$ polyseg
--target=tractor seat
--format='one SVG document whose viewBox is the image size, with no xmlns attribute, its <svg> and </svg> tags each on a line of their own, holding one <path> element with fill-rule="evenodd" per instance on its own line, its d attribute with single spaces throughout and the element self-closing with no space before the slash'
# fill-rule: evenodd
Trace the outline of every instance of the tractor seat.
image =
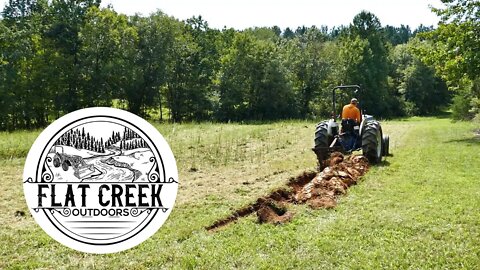
<svg viewBox="0 0 480 270">
<path fill-rule="evenodd" d="M 345 133 L 352 133 L 354 132 L 354 128 L 357 124 L 355 120 L 353 119 L 342 119 L 341 125 L 342 127 L 342 132 Z"/>
</svg>

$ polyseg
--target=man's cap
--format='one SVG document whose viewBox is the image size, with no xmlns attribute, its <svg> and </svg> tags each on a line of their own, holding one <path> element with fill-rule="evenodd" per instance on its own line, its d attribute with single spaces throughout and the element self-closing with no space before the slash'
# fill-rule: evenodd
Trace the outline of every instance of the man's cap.
<svg viewBox="0 0 480 270">
<path fill-rule="evenodd" d="M 357 104 L 358 102 L 359 101 L 355 98 L 352 98 L 351 101 L 352 104 Z"/>
</svg>

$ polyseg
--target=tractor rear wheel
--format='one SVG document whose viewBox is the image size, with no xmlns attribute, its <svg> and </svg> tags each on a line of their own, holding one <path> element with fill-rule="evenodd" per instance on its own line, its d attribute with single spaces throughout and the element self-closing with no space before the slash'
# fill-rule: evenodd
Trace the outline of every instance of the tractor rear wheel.
<svg viewBox="0 0 480 270">
<path fill-rule="evenodd" d="M 315 132 L 314 145 L 313 151 L 314 151 L 317 157 L 319 164 L 321 170 L 323 166 L 323 161 L 327 159 L 328 157 L 329 138 L 328 137 L 328 125 L 327 121 L 324 121 L 317 124 Z"/>
<path fill-rule="evenodd" d="M 69 165 L 67 161 L 64 161 L 62 164 L 62 169 L 65 171 L 67 171 L 69 167 Z"/>
<path fill-rule="evenodd" d="M 55 156 L 53 160 L 53 164 L 55 168 L 56 168 L 60 167 L 61 163 L 61 161 L 59 157 L 57 156 Z"/>
<path fill-rule="evenodd" d="M 324 121 L 317 124 L 315 134 L 315 138 L 314 140 L 315 144 L 315 148 L 320 147 L 327 147 L 329 146 L 328 141 L 328 123 L 325 121 Z"/>
<path fill-rule="evenodd" d="M 379 163 L 382 157 L 383 149 L 382 131 L 379 122 L 375 121 L 370 121 L 365 124 L 362 134 L 362 151 L 364 156 L 372 163 Z"/>
</svg>

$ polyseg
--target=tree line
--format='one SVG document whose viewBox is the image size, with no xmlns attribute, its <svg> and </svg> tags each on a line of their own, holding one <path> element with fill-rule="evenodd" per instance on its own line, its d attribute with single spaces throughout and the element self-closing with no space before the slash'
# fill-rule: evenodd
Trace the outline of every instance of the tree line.
<svg viewBox="0 0 480 270">
<path fill-rule="evenodd" d="M 82 127 L 82 129 L 77 128 L 69 130 L 60 136 L 57 140 L 54 145 L 59 146 L 67 146 L 91 151 L 99 153 L 106 153 L 105 149 L 113 147 L 117 147 L 121 150 L 131 150 L 139 148 L 148 148 L 148 144 L 136 133 L 132 130 L 126 127 L 123 132 L 123 136 L 119 131 L 112 131 L 112 134 L 104 143 L 103 138 L 98 139 L 94 137 Z"/>
<path fill-rule="evenodd" d="M 156 120 L 183 121 L 224 121 L 269 120 L 293 118 L 323 118 L 331 114 L 331 87 L 342 84 L 360 84 L 363 90 L 357 94 L 363 109 L 379 117 L 434 114 L 451 103 L 459 118 L 471 117 L 478 112 L 480 91 L 478 80 L 479 60 L 478 1 L 444 0 L 448 8 L 435 11 L 442 20 L 438 28 L 421 26 L 413 31 L 407 26 L 383 26 L 374 14 L 364 11 L 355 16 L 351 24 L 330 29 L 326 27 L 300 27 L 295 30 L 276 27 L 258 27 L 241 31 L 230 28 L 212 29 L 201 16 L 181 21 L 159 11 L 145 17 L 117 14 L 112 7 L 101 8 L 99 0 L 10 0 L 2 12 L 0 23 L 0 130 L 42 127 L 62 115 L 80 108 L 95 106 L 111 106 L 126 109 L 135 114 Z M 340 102 L 346 102 L 353 93 L 340 93 Z"/>
<path fill-rule="evenodd" d="M 66 146 L 73 147 L 77 149 L 82 149 L 92 151 L 99 153 L 105 153 L 105 145 L 102 138 L 98 139 L 90 135 L 90 133 L 85 133 L 84 127 L 82 130 L 77 129 L 73 129 L 69 130 L 62 135 L 60 137 L 55 143 L 55 145 L 60 146 Z"/>
</svg>

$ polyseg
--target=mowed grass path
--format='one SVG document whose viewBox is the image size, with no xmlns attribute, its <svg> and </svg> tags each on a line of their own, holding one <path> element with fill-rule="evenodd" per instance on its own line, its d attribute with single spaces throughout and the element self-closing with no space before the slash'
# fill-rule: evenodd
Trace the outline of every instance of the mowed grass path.
<svg viewBox="0 0 480 270">
<path fill-rule="evenodd" d="M 474 134 L 472 123 L 451 123 L 449 119 L 413 118 L 403 121 L 384 122 L 384 132 L 390 134 L 392 155 L 381 165 L 372 168 L 359 185 L 352 187 L 334 210 L 312 210 L 303 205 L 292 206 L 295 216 L 292 222 L 280 226 L 256 224 L 256 216 L 247 217 L 216 232 L 208 232 L 203 229 L 217 219 L 224 217 L 236 208 L 254 201 L 257 197 L 283 185 L 292 176 L 315 167 L 315 157 L 310 150 L 314 125 L 310 122 L 285 122 L 261 125 L 216 124 L 186 125 L 163 125 L 158 127 L 171 145 L 176 156 L 180 174 L 180 188 L 176 206 L 166 223 L 155 235 L 142 244 L 128 251 L 107 255 L 85 254 L 68 249 L 50 239 L 31 218 L 24 202 L 21 176 L 23 168 L 24 155 L 35 137 L 35 133 L 23 132 L 10 134 L 0 133 L 0 172 L 2 184 L 0 191 L 0 268 L 96 268 L 100 269 L 135 268 L 179 268 L 222 269 L 231 268 L 274 269 L 294 268 L 303 269 L 411 268 L 415 269 L 448 268 L 479 269 L 480 263 L 480 141 Z M 26 211 L 27 217 L 14 217 L 17 210 Z M 10 139 L 15 148 L 5 144 Z"/>
</svg>

